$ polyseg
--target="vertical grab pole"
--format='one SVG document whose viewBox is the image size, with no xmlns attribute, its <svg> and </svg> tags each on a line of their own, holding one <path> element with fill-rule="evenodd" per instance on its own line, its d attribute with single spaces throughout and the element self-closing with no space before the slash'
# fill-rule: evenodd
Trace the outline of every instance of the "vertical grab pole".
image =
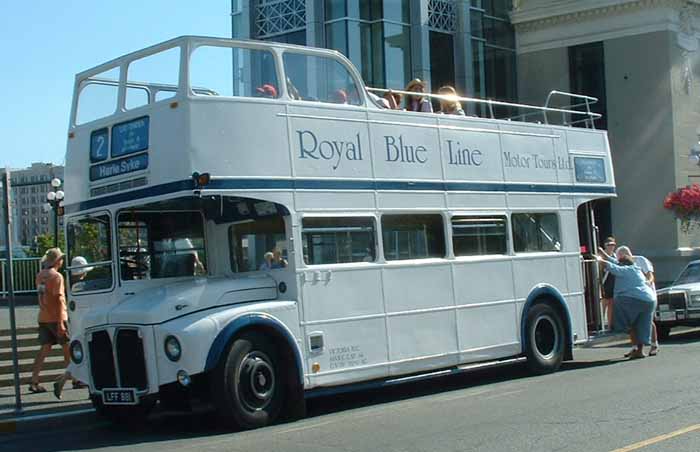
<svg viewBox="0 0 700 452">
<path fill-rule="evenodd" d="M 6 168 L 3 175 L 2 186 L 3 184 L 3 204 L 5 223 L 5 238 L 7 257 L 6 276 L 5 280 L 8 286 L 5 289 L 9 303 L 11 337 L 12 359 L 13 363 L 15 394 L 15 411 L 18 415 L 22 413 L 22 405 L 20 389 L 20 381 L 18 357 L 18 351 L 17 334 L 15 312 L 15 303 L 13 281 L 13 270 L 12 255 L 11 218 L 12 212 L 11 208 L 10 189 L 10 169 Z"/>
</svg>

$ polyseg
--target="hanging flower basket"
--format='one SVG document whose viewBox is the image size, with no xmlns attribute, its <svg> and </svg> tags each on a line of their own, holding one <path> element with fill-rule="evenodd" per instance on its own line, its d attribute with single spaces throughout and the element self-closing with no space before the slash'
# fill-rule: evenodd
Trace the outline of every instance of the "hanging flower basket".
<svg viewBox="0 0 700 452">
<path fill-rule="evenodd" d="M 664 208 L 671 210 L 674 214 L 681 222 L 681 228 L 683 232 L 687 233 L 696 227 L 700 226 L 700 185 L 696 184 L 691 184 L 693 185 L 680 188 L 676 191 L 669 193 L 664 200 Z"/>
</svg>

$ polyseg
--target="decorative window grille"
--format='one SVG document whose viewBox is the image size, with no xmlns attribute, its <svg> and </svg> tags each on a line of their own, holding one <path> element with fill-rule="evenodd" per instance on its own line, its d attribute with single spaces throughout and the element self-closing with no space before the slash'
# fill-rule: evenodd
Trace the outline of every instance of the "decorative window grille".
<svg viewBox="0 0 700 452">
<path fill-rule="evenodd" d="M 429 0 L 428 5 L 428 24 L 431 29 L 439 32 L 454 33 L 456 30 L 456 13 L 453 1 L 449 0 Z"/>
<path fill-rule="evenodd" d="M 256 5 L 255 16 L 256 34 L 258 38 L 263 38 L 301 30 L 306 27 L 306 11 L 305 0 L 258 0 Z"/>
</svg>

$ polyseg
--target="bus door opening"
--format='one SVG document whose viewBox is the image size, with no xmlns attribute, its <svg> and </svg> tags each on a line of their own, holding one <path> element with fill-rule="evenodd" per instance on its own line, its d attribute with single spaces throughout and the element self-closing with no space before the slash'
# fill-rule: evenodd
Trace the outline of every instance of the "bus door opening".
<svg viewBox="0 0 700 452">
<path fill-rule="evenodd" d="M 585 203 L 578 208 L 577 215 L 581 256 L 583 284 L 587 324 L 589 334 L 601 331 L 603 330 L 603 317 L 600 302 L 599 265 L 595 258 L 595 254 L 598 247 L 598 227 L 596 226 L 594 209 L 592 203 Z"/>
</svg>

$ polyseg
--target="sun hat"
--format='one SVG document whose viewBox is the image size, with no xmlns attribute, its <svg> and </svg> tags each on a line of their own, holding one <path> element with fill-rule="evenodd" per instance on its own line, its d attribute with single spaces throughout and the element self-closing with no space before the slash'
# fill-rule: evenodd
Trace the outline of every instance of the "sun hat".
<svg viewBox="0 0 700 452">
<path fill-rule="evenodd" d="M 71 273 L 76 276 L 82 275 L 87 273 L 95 267 L 85 267 L 88 263 L 84 257 L 80 256 L 75 256 L 71 261 L 71 267 L 81 267 L 71 270 Z"/>
<path fill-rule="evenodd" d="M 419 78 L 415 78 L 408 83 L 404 91 L 410 91 L 416 86 L 421 86 L 424 91 L 426 88 L 426 83 L 420 79 Z"/>
<path fill-rule="evenodd" d="M 47 250 L 42 258 L 42 264 L 46 267 L 53 267 L 56 263 L 56 262 L 64 257 L 64 255 L 60 249 L 61 248 L 51 248 Z"/>
<path fill-rule="evenodd" d="M 273 85 L 269 84 L 265 84 L 261 86 L 256 88 L 256 91 L 261 94 L 270 96 L 274 98 L 278 97 L 277 96 L 277 91 L 275 87 Z"/>
</svg>

